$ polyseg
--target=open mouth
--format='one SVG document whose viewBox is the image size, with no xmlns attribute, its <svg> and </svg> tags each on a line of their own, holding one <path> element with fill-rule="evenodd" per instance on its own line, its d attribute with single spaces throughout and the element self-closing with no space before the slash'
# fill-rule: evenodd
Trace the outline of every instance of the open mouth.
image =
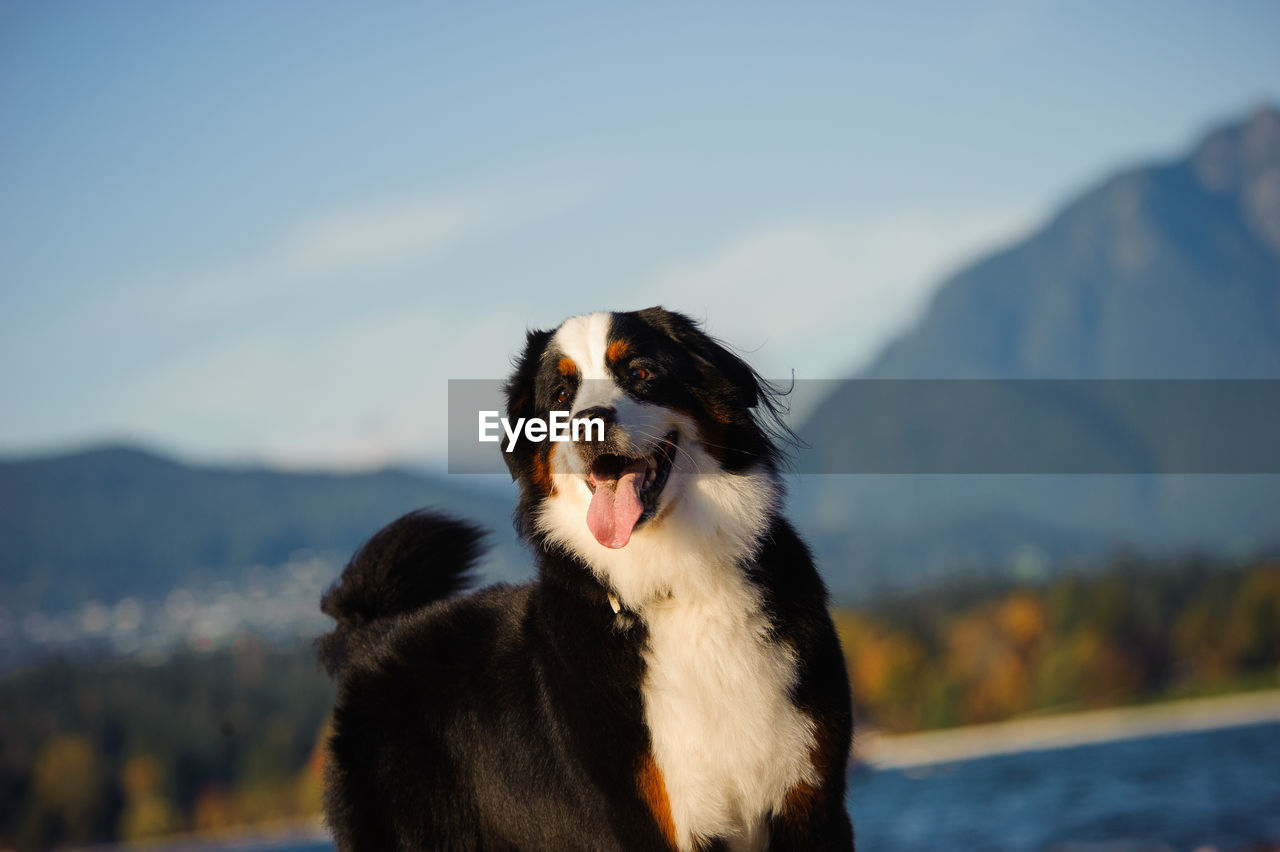
<svg viewBox="0 0 1280 852">
<path fill-rule="evenodd" d="M 665 436 L 647 457 L 629 457 L 612 454 L 601 454 L 592 461 L 586 482 L 593 495 L 587 516 L 588 527 L 603 546 L 617 549 L 626 545 L 636 525 L 656 514 L 658 501 L 666 484 L 673 464 L 679 434 L 673 431 Z"/>
</svg>

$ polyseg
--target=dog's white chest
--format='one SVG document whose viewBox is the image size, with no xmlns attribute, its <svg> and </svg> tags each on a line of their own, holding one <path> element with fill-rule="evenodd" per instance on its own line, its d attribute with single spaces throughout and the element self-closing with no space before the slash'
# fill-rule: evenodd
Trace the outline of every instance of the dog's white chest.
<svg viewBox="0 0 1280 852">
<path fill-rule="evenodd" d="M 814 742 L 813 724 L 788 699 L 797 674 L 794 657 L 789 648 L 768 639 L 768 624 L 746 582 L 741 580 L 695 601 L 678 597 L 647 606 L 644 617 L 649 629 L 648 670 L 643 692 L 655 761 L 663 775 L 680 849 L 691 850 L 696 838 L 726 837 L 735 851 L 766 848 L 768 816 L 781 810 L 788 791 L 801 781 L 812 781 L 814 774 L 809 755 Z"/>
</svg>

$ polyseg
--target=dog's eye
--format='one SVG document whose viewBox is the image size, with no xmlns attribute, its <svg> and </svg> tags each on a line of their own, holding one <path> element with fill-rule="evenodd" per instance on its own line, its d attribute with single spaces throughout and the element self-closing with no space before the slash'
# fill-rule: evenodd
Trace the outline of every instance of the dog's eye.
<svg viewBox="0 0 1280 852">
<path fill-rule="evenodd" d="M 649 370 L 641 367 L 633 367 L 630 371 L 630 378 L 634 381 L 643 381 L 649 378 L 651 374 Z"/>
<path fill-rule="evenodd" d="M 555 393 L 554 399 L 557 404 L 563 404 L 569 400 L 569 392 L 567 388 L 561 387 Z"/>
</svg>

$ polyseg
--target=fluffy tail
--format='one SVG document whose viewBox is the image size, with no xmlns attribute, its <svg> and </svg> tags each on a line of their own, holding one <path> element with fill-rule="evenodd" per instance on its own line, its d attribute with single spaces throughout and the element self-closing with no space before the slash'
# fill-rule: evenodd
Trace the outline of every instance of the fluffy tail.
<svg viewBox="0 0 1280 852">
<path fill-rule="evenodd" d="M 426 509 L 408 513 L 380 530 L 355 553 L 341 576 L 321 598 L 321 610 L 338 621 L 336 629 L 316 640 L 317 657 L 331 676 L 336 676 L 352 657 L 371 644 L 400 616 L 462 591 L 473 581 L 472 570 L 483 549 L 481 542 L 485 532 L 475 526 Z"/>
</svg>

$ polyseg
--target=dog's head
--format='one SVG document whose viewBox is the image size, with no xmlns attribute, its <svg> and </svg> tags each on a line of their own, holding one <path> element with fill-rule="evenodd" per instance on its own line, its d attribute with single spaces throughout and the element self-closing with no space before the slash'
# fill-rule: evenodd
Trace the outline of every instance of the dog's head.
<svg viewBox="0 0 1280 852">
<path fill-rule="evenodd" d="M 697 486 L 699 478 L 763 475 L 773 481 L 780 455 L 773 437 L 779 421 L 772 389 L 746 363 L 682 315 L 657 307 L 635 312 L 590 314 L 571 318 L 554 331 L 529 332 L 526 346 L 506 387 L 508 420 L 540 420 L 559 425 L 570 440 L 532 440 L 523 432 L 510 448 L 503 446 L 505 461 L 521 488 L 521 517 L 536 523 L 553 503 L 560 526 L 577 520 L 603 549 L 625 549 L 634 535 L 660 527 Z"/>
</svg>

